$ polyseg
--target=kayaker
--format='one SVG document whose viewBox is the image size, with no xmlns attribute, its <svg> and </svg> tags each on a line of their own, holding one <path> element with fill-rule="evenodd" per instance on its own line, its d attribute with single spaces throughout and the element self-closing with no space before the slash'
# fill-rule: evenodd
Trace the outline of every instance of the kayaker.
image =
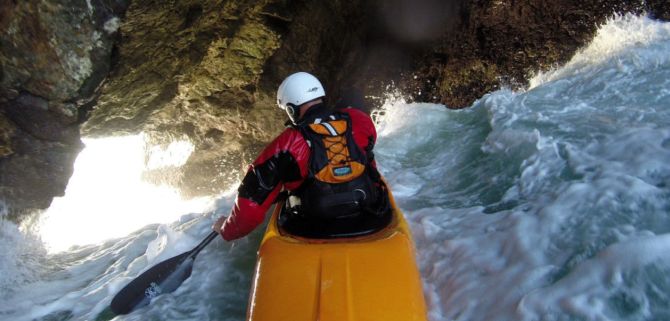
<svg viewBox="0 0 670 321">
<path fill-rule="evenodd" d="M 317 77 L 305 72 L 298 72 L 286 77 L 277 90 L 277 105 L 288 114 L 287 128 L 267 146 L 249 167 L 239 187 L 235 203 L 229 215 L 220 217 L 212 228 L 228 241 L 245 236 L 263 222 L 265 214 L 282 191 L 288 192 L 290 200 L 296 201 L 299 214 L 312 219 L 335 219 L 360 215 L 382 215 L 389 211 L 385 187 L 376 168 L 372 152 L 377 136 L 373 122 L 369 115 L 362 111 L 362 97 L 356 94 L 340 99 L 333 110 L 325 105 L 325 90 Z"/>
</svg>

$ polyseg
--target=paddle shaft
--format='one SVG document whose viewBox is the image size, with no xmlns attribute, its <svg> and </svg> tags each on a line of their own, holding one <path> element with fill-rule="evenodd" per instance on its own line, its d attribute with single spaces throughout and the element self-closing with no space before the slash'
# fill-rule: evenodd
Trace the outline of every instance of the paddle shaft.
<svg viewBox="0 0 670 321">
<path fill-rule="evenodd" d="M 191 251 L 191 257 L 195 258 L 202 249 L 203 249 L 213 240 L 220 234 L 216 231 L 212 231 L 206 238 L 193 249 Z"/>
<path fill-rule="evenodd" d="M 190 276 L 194 260 L 198 253 L 208 245 L 211 241 L 217 237 L 218 232 L 213 231 L 202 241 L 190 251 L 161 262 L 155 265 L 141 274 L 123 288 L 113 299 L 110 305 L 111 310 L 116 314 L 125 314 L 130 312 L 136 308 L 147 305 L 155 297 L 163 293 L 168 293 L 174 291 L 185 280 Z"/>
</svg>

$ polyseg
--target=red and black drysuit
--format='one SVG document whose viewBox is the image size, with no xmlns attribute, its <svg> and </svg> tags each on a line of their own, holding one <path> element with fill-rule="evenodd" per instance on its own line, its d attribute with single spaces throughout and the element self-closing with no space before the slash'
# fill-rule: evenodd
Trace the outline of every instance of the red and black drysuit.
<svg viewBox="0 0 670 321">
<path fill-rule="evenodd" d="M 238 194 L 234 205 L 221 230 L 222 237 L 228 241 L 242 237 L 248 234 L 264 221 L 265 214 L 273 203 L 282 189 L 293 191 L 299 188 L 307 177 L 311 150 L 299 129 L 290 127 L 282 132 L 277 138 L 267 146 L 249 168 L 238 190 Z M 348 114 L 351 121 L 352 133 L 355 143 L 363 153 L 371 151 L 377 137 L 376 131 L 372 120 L 369 115 L 360 110 L 352 108 L 344 108 L 337 111 Z M 310 122 L 321 115 L 327 114 L 327 107 L 322 104 L 312 106 L 302 118 L 300 122 Z"/>
</svg>

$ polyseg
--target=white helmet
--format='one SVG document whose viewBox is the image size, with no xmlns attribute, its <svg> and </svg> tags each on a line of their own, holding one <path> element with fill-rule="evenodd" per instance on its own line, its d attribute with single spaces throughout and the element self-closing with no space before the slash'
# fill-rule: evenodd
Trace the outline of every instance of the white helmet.
<svg viewBox="0 0 670 321">
<path fill-rule="evenodd" d="M 298 72 L 286 77 L 277 90 L 277 104 L 281 109 L 286 111 L 289 117 L 293 123 L 296 123 L 299 115 L 299 111 L 297 107 L 305 103 L 325 96 L 325 91 L 319 80 L 314 76 L 305 72 Z"/>
</svg>

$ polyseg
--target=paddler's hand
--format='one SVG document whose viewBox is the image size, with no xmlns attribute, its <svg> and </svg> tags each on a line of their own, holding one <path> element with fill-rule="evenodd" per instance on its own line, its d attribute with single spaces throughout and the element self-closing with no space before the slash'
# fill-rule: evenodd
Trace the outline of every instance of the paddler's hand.
<svg viewBox="0 0 670 321">
<path fill-rule="evenodd" d="M 223 225 L 227 218 L 227 216 L 221 216 L 213 225 L 212 227 L 213 231 L 214 231 L 220 234 L 221 233 L 221 229 Z"/>
</svg>

